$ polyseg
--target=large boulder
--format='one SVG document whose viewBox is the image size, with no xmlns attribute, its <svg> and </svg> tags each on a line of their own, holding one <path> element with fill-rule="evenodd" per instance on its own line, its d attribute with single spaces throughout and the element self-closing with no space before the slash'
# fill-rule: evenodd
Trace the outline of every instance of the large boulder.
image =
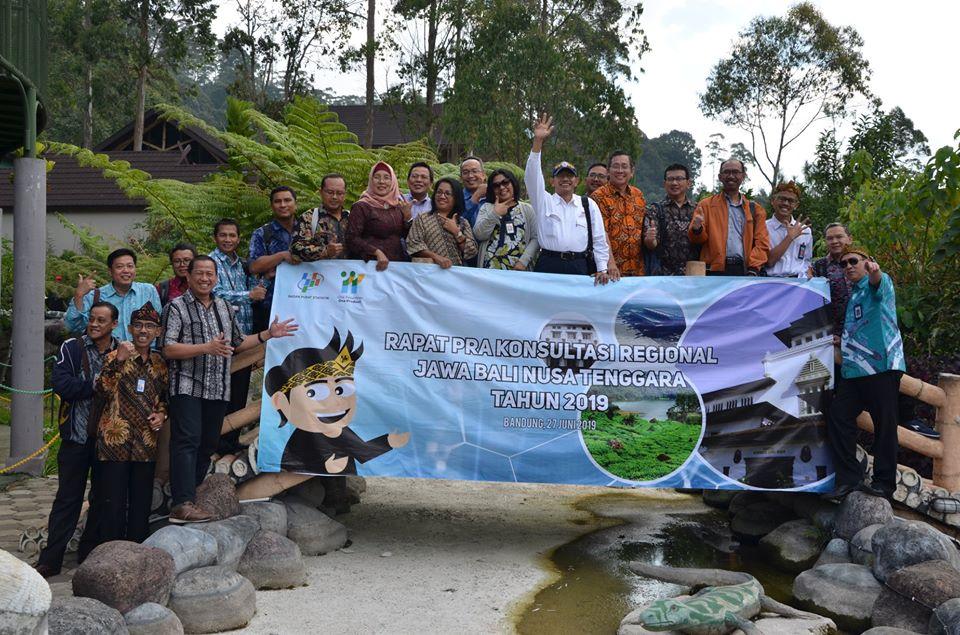
<svg viewBox="0 0 960 635">
<path fill-rule="evenodd" d="M 305 503 L 293 498 L 283 501 L 287 508 L 288 525 L 287 530 L 287 536 L 298 545 L 303 555 L 321 555 L 341 548 L 346 543 L 347 537 L 346 527 Z"/>
<path fill-rule="evenodd" d="M 195 569 L 185 572 L 178 577 L 171 593 L 169 606 L 178 616 L 186 633 L 212 633 L 244 627 L 251 620 L 256 610 L 256 593 L 250 581 L 227 567 L 214 566 Z"/>
<path fill-rule="evenodd" d="M 733 498 L 738 493 L 734 490 L 723 490 L 719 489 L 713 490 L 709 489 L 705 489 L 702 493 L 703 502 L 707 505 L 714 508 L 727 510 Z"/>
<path fill-rule="evenodd" d="M 769 502 L 769 500 L 764 492 L 749 490 L 736 492 L 731 498 L 727 507 L 729 513 L 732 517 L 737 514 L 749 505 L 766 502 Z"/>
<path fill-rule="evenodd" d="M 238 573 L 249 579 L 256 589 L 286 589 L 304 585 L 306 581 L 306 571 L 300 548 L 290 539 L 271 531 L 259 531 L 247 546 L 237 568 Z"/>
<path fill-rule="evenodd" d="M 857 564 L 872 567 L 874 559 L 872 543 L 873 537 L 877 530 L 884 525 L 878 524 L 874 524 L 863 528 L 854 535 L 849 544 L 849 552 L 851 561 Z"/>
<path fill-rule="evenodd" d="M 875 627 L 863 632 L 862 635 L 917 635 L 916 632 L 894 627 L 880 626 L 879 627 Z"/>
<path fill-rule="evenodd" d="M 928 627 L 928 631 L 929 635 L 957 635 L 960 631 L 960 598 L 954 598 L 943 603 L 934 609 Z"/>
<path fill-rule="evenodd" d="M 353 504 L 358 504 L 361 499 L 361 495 L 367 491 L 367 484 L 364 477 L 357 475 L 344 475 L 347 495 Z"/>
<path fill-rule="evenodd" d="M 326 484 L 337 477 L 319 477 L 315 476 L 304 481 L 288 489 L 283 498 L 289 498 L 293 496 L 299 500 L 315 508 L 319 509 L 323 507 L 327 492 Z"/>
<path fill-rule="evenodd" d="M 123 635 L 129 632 L 124 621 L 122 614 L 115 609 L 95 599 L 84 597 L 70 597 L 53 599 L 48 615 L 48 626 L 50 635 L 87 635 L 94 633 L 101 635 Z"/>
<path fill-rule="evenodd" d="M 197 505 L 214 516 L 213 520 L 222 520 L 240 514 L 242 510 L 236 492 L 235 486 L 226 474 L 210 474 L 197 488 L 195 501 Z"/>
<path fill-rule="evenodd" d="M 768 500 L 763 501 L 744 506 L 736 512 L 731 521 L 730 527 L 734 535 L 749 543 L 754 543 L 787 521 L 793 518 L 793 512 L 779 504 Z"/>
<path fill-rule="evenodd" d="M 787 571 L 799 573 L 809 568 L 818 558 L 823 542 L 823 533 L 807 519 L 799 519 L 784 523 L 762 538 L 759 543 L 761 551 L 774 565 Z"/>
<path fill-rule="evenodd" d="M 932 614 L 932 607 L 936 607 L 954 598 L 960 598 L 960 573 L 944 560 L 932 560 L 909 566 L 891 573 L 886 580 L 884 589 L 874 605 L 871 623 L 876 626 L 893 626 L 923 633 L 928 627 Z"/>
<path fill-rule="evenodd" d="M 212 535 L 191 527 L 175 525 L 169 525 L 161 528 L 146 539 L 142 544 L 160 549 L 171 555 L 174 561 L 175 575 L 194 568 L 212 565 L 216 562 L 218 548 L 216 540 Z"/>
<path fill-rule="evenodd" d="M 881 585 L 873 576 L 871 570 L 867 567 L 850 563 L 825 564 L 804 572 L 797 576 L 793 585 L 793 595 L 802 607 L 823 616 L 831 617 L 840 629 L 858 632 L 870 627 L 870 620 L 874 604 L 881 591 Z"/>
<path fill-rule="evenodd" d="M 50 586 L 36 570 L 4 550 L 0 550 L 0 633 L 24 634 L 43 632 L 46 615 L 52 600 Z"/>
<path fill-rule="evenodd" d="M 898 519 L 885 524 L 874 533 L 872 543 L 874 556 L 873 573 L 879 580 L 885 581 L 890 574 L 905 567 L 930 560 L 944 560 L 960 571 L 960 554 L 947 536 L 927 524 L 916 521 L 903 521 Z"/>
<path fill-rule="evenodd" d="M 155 603 L 145 603 L 125 614 L 124 619 L 131 635 L 183 635 L 184 630 L 180 620 L 174 612 L 167 608 Z"/>
<path fill-rule="evenodd" d="M 242 514 L 250 516 L 255 518 L 259 521 L 261 530 L 274 532 L 286 536 L 287 528 L 287 512 L 284 504 L 277 501 L 254 501 L 250 502 L 241 503 Z"/>
<path fill-rule="evenodd" d="M 869 495 L 863 492 L 855 491 L 847 495 L 842 502 L 834 524 L 834 535 L 849 541 L 858 532 L 865 527 L 875 524 L 884 524 L 892 521 L 894 517 L 891 505 L 886 499 Z"/>
<path fill-rule="evenodd" d="M 838 506 L 822 499 L 819 495 L 810 494 L 795 495 L 792 504 L 792 510 L 800 517 L 808 520 L 821 529 L 829 533 L 833 532 L 838 512 Z"/>
<path fill-rule="evenodd" d="M 237 515 L 223 520 L 210 522 L 197 525 L 198 530 L 213 536 L 218 544 L 216 565 L 225 566 L 235 569 L 248 544 L 260 529 L 260 525 L 255 517 L 244 515 Z"/>
<path fill-rule="evenodd" d="M 813 567 L 818 567 L 825 564 L 847 563 L 851 562 L 849 551 L 849 542 L 840 538 L 834 538 L 828 542 Z"/>
<path fill-rule="evenodd" d="M 817 619 L 802 619 L 778 617 L 763 617 L 753 622 L 754 626 L 762 633 L 766 634 L 787 635 L 831 635 L 836 632 L 836 627 L 833 621 L 824 617 Z M 739 635 L 743 633 L 740 629 L 736 629 L 730 635 Z"/>
<path fill-rule="evenodd" d="M 74 596 L 94 598 L 124 613 L 146 602 L 155 602 L 162 605 L 167 603 L 175 576 L 174 558 L 167 552 L 157 548 L 126 541 L 111 541 L 97 546 L 77 569 L 72 580 L 72 587 Z"/>
</svg>

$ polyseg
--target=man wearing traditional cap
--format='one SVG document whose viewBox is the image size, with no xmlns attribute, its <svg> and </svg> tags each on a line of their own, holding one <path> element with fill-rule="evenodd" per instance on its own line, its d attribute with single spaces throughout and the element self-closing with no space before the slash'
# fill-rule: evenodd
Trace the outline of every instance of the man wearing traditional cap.
<svg viewBox="0 0 960 635">
<path fill-rule="evenodd" d="M 557 164 L 552 171 L 553 195 L 546 193 L 541 167 L 541 152 L 544 142 L 553 132 L 552 118 L 545 115 L 535 124 L 532 148 L 525 167 L 525 182 L 531 205 L 535 212 L 541 252 L 535 268 L 536 272 L 588 275 L 593 275 L 596 284 L 606 284 L 610 278 L 607 274 L 609 251 L 602 216 L 596 203 L 588 197 L 574 198 L 574 191 L 579 181 L 576 168 L 566 161 Z"/>
<path fill-rule="evenodd" d="M 158 435 L 167 418 L 167 369 L 165 359 L 150 347 L 159 333 L 161 317 L 150 302 L 131 314 L 129 329 L 133 339 L 119 344 L 116 350 L 107 355 L 95 385 L 100 407 L 97 429 L 97 458 L 99 465 L 101 520 L 98 542 L 117 540 L 141 542 L 148 537 L 154 474 L 158 450 Z"/>
<path fill-rule="evenodd" d="M 794 217 L 800 200 L 800 188 L 794 181 L 780 183 L 776 186 L 771 197 L 771 202 L 775 215 L 766 221 L 766 225 L 769 238 L 770 248 L 765 269 L 768 276 L 787 278 L 805 278 L 811 265 L 813 246 L 813 242 L 809 219 L 798 219 Z"/>
<path fill-rule="evenodd" d="M 901 337 L 897 323 L 895 290 L 891 279 L 861 246 L 847 245 L 840 260 L 853 287 L 847 306 L 841 342 L 841 381 L 831 404 L 828 417 L 828 441 L 833 455 L 836 478 L 834 497 L 840 497 L 859 487 L 872 494 L 889 498 L 895 490 L 898 418 L 897 413 L 900 378 L 906 369 Z M 856 417 L 864 410 L 870 414 L 874 425 L 874 466 L 872 483 L 862 486 L 863 470 L 856 457 Z"/>
</svg>

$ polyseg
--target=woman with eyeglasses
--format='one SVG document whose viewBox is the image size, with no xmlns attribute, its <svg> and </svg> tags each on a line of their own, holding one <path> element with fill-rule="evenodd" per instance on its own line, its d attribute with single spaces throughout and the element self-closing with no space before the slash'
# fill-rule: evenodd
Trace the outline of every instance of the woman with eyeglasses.
<svg viewBox="0 0 960 635">
<path fill-rule="evenodd" d="M 346 247 L 350 258 L 366 260 L 377 259 L 376 271 L 384 271 L 391 261 L 408 261 L 401 239 L 407 236 L 412 216 L 412 204 L 401 197 L 397 179 L 392 166 L 380 160 L 371 168 L 367 188 L 355 204 L 351 207 L 346 234 Z"/>
<path fill-rule="evenodd" d="M 463 218 L 464 210 L 463 189 L 459 182 L 449 176 L 436 181 L 431 199 L 432 211 L 419 214 L 414 220 L 407 237 L 407 251 L 413 257 L 428 258 L 445 270 L 455 264 L 459 266 L 477 254 L 477 244 L 468 221 Z"/>
<path fill-rule="evenodd" d="M 474 229 L 474 236 L 480 241 L 478 263 L 480 268 L 509 269 L 523 271 L 531 268 L 539 251 L 534 210 L 527 202 L 518 202 L 519 183 L 515 175 L 505 169 L 496 169 L 488 177 L 486 201 L 480 209 Z"/>
</svg>

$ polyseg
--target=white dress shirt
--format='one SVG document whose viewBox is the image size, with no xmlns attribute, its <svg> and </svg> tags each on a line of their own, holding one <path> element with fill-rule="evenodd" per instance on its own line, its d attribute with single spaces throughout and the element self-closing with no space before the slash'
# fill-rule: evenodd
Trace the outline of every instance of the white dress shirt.
<svg viewBox="0 0 960 635">
<path fill-rule="evenodd" d="M 432 203 L 429 194 L 421 201 L 416 201 L 411 194 L 408 193 L 403 195 L 406 200 L 413 203 L 411 210 L 412 213 L 411 220 L 415 218 L 422 213 L 432 211 Z"/>
<path fill-rule="evenodd" d="M 773 266 L 766 269 L 768 275 L 775 277 L 793 277 L 806 278 L 812 261 L 813 243 L 811 230 L 807 228 L 791 243 L 781 257 Z M 791 219 L 790 224 L 784 224 L 774 216 L 765 221 L 769 235 L 771 250 L 787 238 L 788 227 L 797 223 L 797 219 Z"/>
<path fill-rule="evenodd" d="M 584 252 L 587 248 L 587 225 L 581 197 L 574 195 L 568 203 L 556 194 L 550 194 L 546 191 L 541 166 L 541 154 L 536 152 L 530 152 L 525 169 L 525 184 L 537 221 L 537 236 L 541 248 L 559 252 Z M 602 216 L 596 203 L 588 198 L 592 224 L 594 258 L 598 272 L 606 272 L 609 256 L 609 251 Z"/>
</svg>

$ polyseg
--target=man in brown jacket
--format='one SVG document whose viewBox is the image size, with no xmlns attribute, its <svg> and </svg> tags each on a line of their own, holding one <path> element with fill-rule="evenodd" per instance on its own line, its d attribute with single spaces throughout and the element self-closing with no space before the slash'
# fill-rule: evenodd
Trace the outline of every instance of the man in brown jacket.
<svg viewBox="0 0 960 635">
<path fill-rule="evenodd" d="M 766 213 L 763 207 L 741 195 L 740 188 L 745 177 L 745 165 L 737 159 L 729 159 L 721 165 L 719 176 L 723 191 L 719 194 L 701 200 L 694 212 L 688 231 L 691 243 L 702 246 L 700 259 L 707 264 L 708 275 L 758 275 L 762 267 L 767 261 L 770 246 L 766 223 Z"/>
</svg>

